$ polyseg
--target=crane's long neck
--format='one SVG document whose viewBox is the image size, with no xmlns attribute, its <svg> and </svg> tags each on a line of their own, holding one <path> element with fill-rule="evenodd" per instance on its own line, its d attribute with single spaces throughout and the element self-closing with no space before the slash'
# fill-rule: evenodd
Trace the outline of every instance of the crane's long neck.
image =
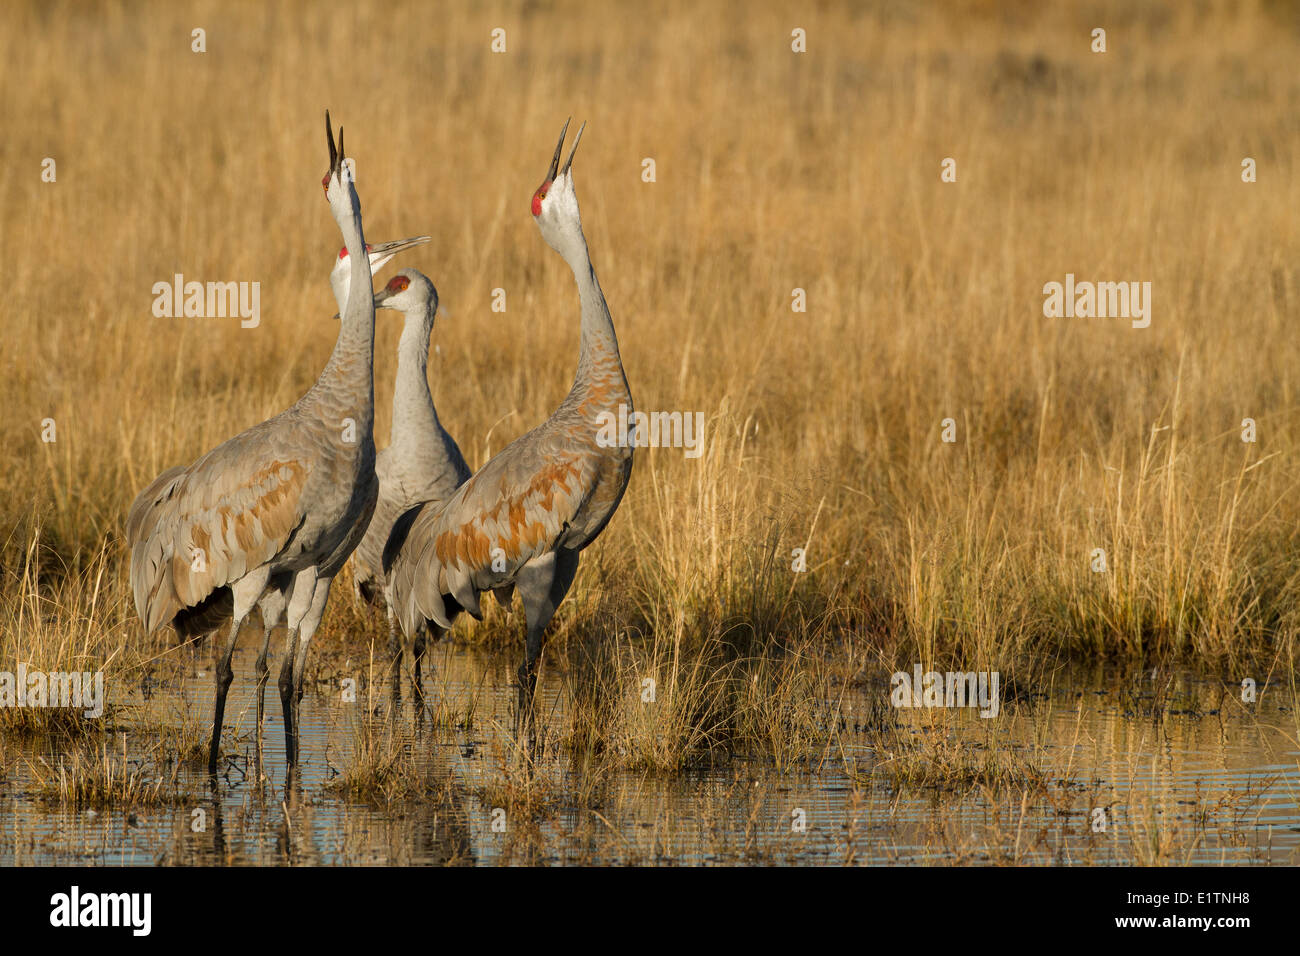
<svg viewBox="0 0 1300 956">
<path fill-rule="evenodd" d="M 341 314 L 339 335 L 333 352 L 313 391 L 344 415 L 355 419 L 358 427 L 370 435 L 373 427 L 373 373 L 374 311 L 371 272 L 363 234 L 359 203 L 345 199 L 345 208 L 341 210 L 331 204 L 348 252 L 350 263 L 350 281 L 348 297 Z"/>
<path fill-rule="evenodd" d="M 432 449 L 440 425 L 428 385 L 427 374 L 429 342 L 433 321 L 427 301 L 418 310 L 406 314 L 398 351 L 398 365 L 393 403 L 392 447 L 417 452 Z"/>
<path fill-rule="evenodd" d="M 586 242 L 579 227 L 576 239 L 566 251 L 564 257 L 573 271 L 578 288 L 581 310 L 581 331 L 579 361 L 571 396 L 600 394 L 602 404 L 615 410 L 620 402 L 631 408 L 631 400 L 623 370 L 613 321 L 590 259 Z"/>
</svg>

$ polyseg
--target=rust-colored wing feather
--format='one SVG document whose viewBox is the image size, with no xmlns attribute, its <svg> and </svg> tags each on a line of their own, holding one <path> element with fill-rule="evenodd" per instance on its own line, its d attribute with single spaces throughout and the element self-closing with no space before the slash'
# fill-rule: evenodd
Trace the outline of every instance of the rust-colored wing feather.
<svg viewBox="0 0 1300 956">
<path fill-rule="evenodd" d="M 510 582 L 521 566 L 563 542 L 580 516 L 602 465 L 601 457 L 584 448 L 563 448 L 563 443 L 527 434 L 494 458 L 441 506 L 424 506 L 400 525 L 384 556 L 394 608 L 409 634 L 422 617 L 447 628 L 451 623 L 445 599 L 448 595 L 477 618 L 480 614 L 478 594 Z"/>
<path fill-rule="evenodd" d="M 270 437 L 254 429 L 228 441 L 186 469 L 172 468 L 158 477 L 133 503 L 127 520 L 127 534 L 132 553 L 131 576 L 137 611 L 148 633 L 173 620 L 183 609 L 198 606 L 214 593 L 279 555 L 290 543 L 303 518 L 303 489 L 312 468 L 306 457 L 270 448 Z"/>
</svg>

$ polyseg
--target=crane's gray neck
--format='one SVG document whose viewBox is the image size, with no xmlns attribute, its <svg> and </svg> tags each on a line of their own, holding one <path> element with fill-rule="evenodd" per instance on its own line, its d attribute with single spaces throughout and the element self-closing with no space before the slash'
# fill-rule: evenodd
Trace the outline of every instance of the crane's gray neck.
<svg viewBox="0 0 1300 956">
<path fill-rule="evenodd" d="M 581 311 L 581 330 L 579 362 L 573 389 L 575 393 L 605 382 L 616 368 L 623 391 L 626 395 L 626 381 L 622 373 L 621 359 L 612 318 L 591 262 L 586 242 L 579 226 L 575 241 L 566 248 L 564 257 L 572 270 L 578 287 Z"/>
<path fill-rule="evenodd" d="M 398 350 L 398 365 L 393 403 L 392 447 L 416 452 L 431 444 L 440 426 L 428 384 L 427 374 L 429 342 L 433 324 L 430 303 L 426 301 L 420 308 L 406 314 Z"/>
<path fill-rule="evenodd" d="M 369 436 L 373 427 L 373 370 L 374 314 L 372 281 L 363 233 L 359 203 L 354 199 L 344 201 L 341 211 L 333 202 L 331 207 L 342 234 L 350 262 L 350 283 L 347 300 L 341 313 L 339 334 L 332 354 L 314 389 L 320 399 L 336 407 L 346 417 L 353 417 Z M 354 197 L 352 190 L 348 189 L 349 197 Z"/>
</svg>

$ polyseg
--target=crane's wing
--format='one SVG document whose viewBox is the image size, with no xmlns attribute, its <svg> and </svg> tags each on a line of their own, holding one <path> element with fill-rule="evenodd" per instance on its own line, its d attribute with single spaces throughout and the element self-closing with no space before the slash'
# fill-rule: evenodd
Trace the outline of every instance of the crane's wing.
<svg viewBox="0 0 1300 956">
<path fill-rule="evenodd" d="M 126 522 L 131 555 L 131 580 L 138 613 L 148 633 L 169 622 L 181 611 L 202 604 L 217 591 L 280 554 L 290 543 L 303 520 L 302 491 L 312 469 L 308 457 L 275 450 L 269 430 L 259 427 L 232 438 L 185 469 L 173 468 L 159 476 L 133 503 Z"/>
<path fill-rule="evenodd" d="M 404 628 L 413 628 L 421 616 L 447 628 L 451 622 L 444 597 L 451 596 L 459 606 L 479 618 L 479 593 L 510 584 L 520 567 L 557 545 L 581 509 L 595 483 L 599 460 L 587 451 L 564 448 L 563 442 L 525 437 L 501 452 L 468 481 L 441 507 L 427 504 L 413 510 L 397 523 L 385 554 L 391 598 Z"/>
</svg>

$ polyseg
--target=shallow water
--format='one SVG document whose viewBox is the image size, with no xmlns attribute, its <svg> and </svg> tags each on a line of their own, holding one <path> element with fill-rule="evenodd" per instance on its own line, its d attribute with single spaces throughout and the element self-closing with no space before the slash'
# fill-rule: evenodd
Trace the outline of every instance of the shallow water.
<svg viewBox="0 0 1300 956">
<path fill-rule="evenodd" d="M 446 643 L 431 651 L 430 709 L 420 710 L 407 695 L 394 713 L 382 681 L 350 703 L 338 688 L 312 687 L 303 701 L 302 768 L 293 786 L 286 786 L 280 706 L 273 682 L 268 689 L 263 781 L 257 779 L 252 731 L 255 720 L 252 651 L 240 650 L 226 718 L 227 751 L 215 793 L 198 763 L 184 766 L 175 804 L 134 809 L 65 809 L 40 790 L 37 778 L 59 764 L 59 747 L 46 741 L 6 742 L 0 784 L 0 864 L 148 865 L 153 864 L 638 864 L 761 863 L 834 864 L 1033 863 L 1300 863 L 1300 753 L 1293 697 L 1275 686 L 1247 705 L 1235 688 L 1185 675 L 1135 675 L 1107 684 L 1078 677 L 1003 706 L 1002 716 L 987 722 L 969 712 L 886 711 L 899 749 L 924 743 L 980 760 L 991 751 L 1041 769 L 1044 787 L 1015 780 L 994 789 L 961 779 L 938 786 L 900 781 L 862 723 L 880 711 L 888 687 L 851 687 L 825 711 L 835 727 L 822 751 L 782 772 L 764 760 L 727 759 L 712 768 L 673 775 L 585 770 L 552 742 L 567 727 L 563 678 L 544 673 L 542 753 L 531 779 L 522 771 L 512 732 L 510 673 L 501 658 Z M 202 740 L 212 695 L 206 650 L 190 656 L 173 684 L 134 688 L 117 702 L 115 746 L 133 767 L 146 767 L 159 751 L 157 733 L 133 728 L 188 721 Z M 394 735 L 432 791 L 382 806 L 343 797 L 333 785 L 353 758 L 361 729 L 371 736 Z M 504 782 L 529 780 L 533 803 L 510 803 Z M 460 723 L 436 719 L 440 707 L 459 715 Z"/>
</svg>

